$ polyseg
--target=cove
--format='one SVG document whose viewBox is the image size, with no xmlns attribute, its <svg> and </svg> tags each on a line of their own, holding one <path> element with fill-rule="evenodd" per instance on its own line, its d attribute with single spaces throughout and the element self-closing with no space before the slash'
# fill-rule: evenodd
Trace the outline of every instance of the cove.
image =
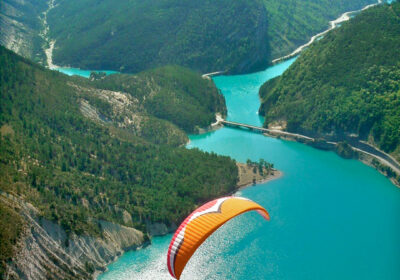
<svg viewBox="0 0 400 280">
<path fill-rule="evenodd" d="M 118 73 L 120 72 L 109 70 L 83 70 L 78 68 L 62 67 L 58 67 L 53 69 L 56 70 L 60 72 L 70 76 L 77 75 L 87 78 L 89 78 L 92 71 L 93 72 L 105 72 L 107 76 L 108 75 Z"/>
<path fill-rule="evenodd" d="M 196 252 L 184 271 L 181 279 L 372 279 L 400 279 L 400 189 L 375 170 L 358 161 L 342 159 L 333 152 L 321 151 L 299 143 L 266 137 L 262 135 L 232 128 L 224 128 L 202 135 L 192 135 L 188 147 L 230 156 L 239 161 L 264 159 L 275 164 L 276 168 L 284 172 L 284 176 L 277 180 L 241 190 L 236 194 L 252 199 L 266 208 L 271 216 L 271 222 L 266 222 L 255 213 L 247 213 L 229 222 L 212 235 Z M 263 82 L 283 73 L 295 59 L 292 59 L 257 73 L 233 76 L 219 76 L 214 78 L 215 83 L 225 96 L 228 109 L 228 120 L 261 126 L 263 120 L 256 114 L 259 106 L 258 91 Z M 108 266 L 108 271 L 99 276 L 99 280 L 118 279 L 171 279 L 166 268 L 166 253 L 172 235 L 152 238 L 152 245 L 142 250 L 127 252 L 114 263 Z"/>
</svg>

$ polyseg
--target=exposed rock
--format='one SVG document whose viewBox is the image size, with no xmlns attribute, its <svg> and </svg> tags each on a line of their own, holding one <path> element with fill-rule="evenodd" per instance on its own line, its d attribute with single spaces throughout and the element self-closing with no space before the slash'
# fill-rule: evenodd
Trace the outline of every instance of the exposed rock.
<svg viewBox="0 0 400 280">
<path fill-rule="evenodd" d="M 39 35 L 41 25 L 39 15 L 46 9 L 47 5 L 45 1 L 39 2 L 41 1 L 25 0 L 21 0 L 17 1 L 13 0 L 2 0 L 0 6 L 0 44 L 13 51 L 25 57 L 33 59 L 43 58 L 44 54 L 41 50 L 41 46 L 44 42 Z"/>
<path fill-rule="evenodd" d="M 84 116 L 90 119 L 95 121 L 102 122 L 102 118 L 101 118 L 99 113 L 96 108 L 95 108 L 89 104 L 86 100 L 81 100 L 80 105 L 80 110 Z"/>
<path fill-rule="evenodd" d="M 124 210 L 123 209 L 122 216 L 124 224 L 128 224 L 132 222 L 132 217 L 128 211 Z"/>
<path fill-rule="evenodd" d="M 177 225 L 174 223 L 173 223 L 169 226 L 163 223 L 148 223 L 147 226 L 147 230 L 150 236 L 160 236 L 173 232 L 177 229 Z"/>
<path fill-rule="evenodd" d="M 353 149 L 347 142 L 338 142 L 336 146 L 336 150 L 335 150 L 338 155 L 346 159 L 358 158 L 357 157 L 358 153 L 355 151 Z"/>
<path fill-rule="evenodd" d="M 136 136 L 142 137 L 151 142 L 157 144 L 168 144 L 177 146 L 187 142 L 187 137 L 185 133 L 175 125 L 165 120 L 149 115 L 141 102 L 129 93 L 100 89 L 93 87 L 84 87 L 70 82 L 68 85 L 72 87 L 79 96 L 80 108 L 81 113 L 86 117 L 98 123 L 105 124 L 112 124 L 116 127 L 126 129 Z M 149 87 L 150 97 L 153 89 Z M 98 106 L 100 102 L 104 106 Z M 131 79 L 136 79 L 134 75 Z M 161 90 L 157 88 L 153 90 Z M 153 133 L 156 129 L 157 133 Z"/>
<path fill-rule="evenodd" d="M 28 204 L 17 198 L 13 198 L 13 203 L 18 204 L 21 209 L 20 213 L 24 218 L 27 224 L 25 232 L 18 245 L 19 250 L 12 262 L 8 265 L 7 270 L 6 279 L 92 279 L 95 270 L 104 271 L 106 265 L 113 261 L 126 250 L 134 249 L 142 245 L 145 240 L 144 234 L 136 229 L 115 224 L 105 221 L 98 221 L 101 228 L 101 237 L 89 236 L 85 235 L 79 236 L 75 234 L 68 235 L 58 224 L 39 217 L 38 212 L 32 205 Z"/>
</svg>

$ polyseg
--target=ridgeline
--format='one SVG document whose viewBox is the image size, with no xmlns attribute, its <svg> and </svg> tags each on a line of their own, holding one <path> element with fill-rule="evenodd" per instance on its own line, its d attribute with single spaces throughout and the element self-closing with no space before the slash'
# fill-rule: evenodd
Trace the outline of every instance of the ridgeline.
<svg viewBox="0 0 400 280">
<path fill-rule="evenodd" d="M 265 126 L 282 126 L 289 131 L 336 141 L 351 139 L 367 141 L 400 161 L 400 55 L 398 51 L 400 47 L 400 3 L 395 2 L 391 5 L 386 4 L 375 7 L 365 11 L 336 30 L 332 31 L 305 51 L 283 75 L 265 83 L 260 90 L 262 101 L 260 113 L 266 117 Z"/>
<path fill-rule="evenodd" d="M 146 233 L 146 225 L 160 223 L 169 226 L 178 223 L 200 203 L 233 191 L 238 180 L 238 169 L 234 161 L 227 157 L 178 147 L 188 141 L 184 131 L 194 131 L 195 127 L 214 121 L 216 111 L 222 113 L 226 110 L 223 97 L 219 94 L 212 82 L 186 69 L 172 66 L 153 70 L 133 76 L 116 74 L 109 77 L 96 79 L 96 75 L 92 75 L 92 81 L 77 77 L 69 77 L 56 71 L 50 71 L 0 47 L 0 77 L 1 101 L 0 112 L 0 203 L 1 219 L 0 236 L 1 276 L 7 268 L 15 273 L 25 273 L 22 264 L 13 258 L 17 252 L 29 252 L 28 256 L 46 255 L 49 260 L 38 258 L 33 266 L 37 270 L 55 269 L 51 265 L 59 266 L 63 272 L 79 268 L 79 261 L 88 275 L 101 266 L 88 252 L 82 253 L 77 262 L 62 266 L 67 260 L 66 256 L 76 251 L 80 243 L 95 238 L 99 244 L 122 231 L 114 229 L 121 226 L 132 236 L 133 227 Z M 61 231 L 53 238 L 61 240 L 59 245 L 46 251 L 43 246 L 46 226 L 48 236 Z M 35 240 L 39 245 L 28 250 L 22 250 L 26 244 L 17 242 L 23 237 Z M 124 248 L 137 244 L 137 239 L 131 240 L 117 246 Z M 70 275 L 85 278 L 86 274 L 75 271 Z M 54 255 L 61 249 L 60 260 L 54 260 Z M 186 118 L 188 112 L 195 115 L 196 119 Z M 46 246 L 55 246 L 51 237 Z M 106 246 L 102 253 L 92 254 L 98 256 L 110 249 Z M 164 105 L 168 106 L 168 110 L 159 109 Z M 108 256 L 108 263 L 116 255 Z M 92 245 L 96 249 L 105 245 Z"/>
<path fill-rule="evenodd" d="M 305 43 L 315 34 L 328 28 L 328 22 L 336 18 L 344 12 L 358 9 L 377 1 L 369 0 L 302 0 L 254 0 L 188 1 L 168 0 L 142 1 L 136 0 L 119 2 L 117 6 L 114 1 L 108 0 L 104 1 L 88 0 L 50 1 L 50 6 L 54 1 L 54 8 L 49 9 L 45 18 L 42 13 L 47 8 L 37 4 L 37 0 L 18 1 L 6 0 L 4 6 L 0 6 L 0 14 L 5 20 L 0 22 L 1 29 L 8 31 L 0 33 L 0 42 L 6 42 L 8 47 L 32 59 L 43 61 L 44 53 L 36 47 L 41 43 L 47 49 L 49 43 L 55 40 L 54 64 L 89 69 L 106 69 L 129 73 L 135 73 L 152 68 L 171 64 L 184 66 L 203 73 L 218 71 L 226 71 L 230 73 L 245 73 L 263 69 L 274 59 L 286 55 Z M 9 39 L 28 35 L 38 37 L 35 47 L 29 46 L 32 40 L 14 40 L 11 45 Z M 14 17 L 13 10 L 20 11 L 20 17 Z M 35 50 L 27 53 L 22 51 L 28 47 Z M 44 29 L 40 30 L 39 14 Z M 30 22 L 35 22 L 35 28 L 31 28 Z M 21 49 L 22 44 L 28 45 Z"/>
</svg>

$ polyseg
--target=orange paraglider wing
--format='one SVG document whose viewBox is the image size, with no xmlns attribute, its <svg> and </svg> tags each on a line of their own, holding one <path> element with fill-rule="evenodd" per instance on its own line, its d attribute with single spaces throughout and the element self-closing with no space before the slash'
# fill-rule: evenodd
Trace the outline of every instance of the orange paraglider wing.
<svg viewBox="0 0 400 280">
<path fill-rule="evenodd" d="M 210 235 L 225 223 L 231 219 L 245 212 L 255 210 L 266 219 L 269 220 L 269 215 L 267 211 L 258 204 L 245 198 L 237 197 L 224 197 L 207 203 L 197 209 L 188 216 L 179 227 L 172 238 L 168 251 L 167 260 L 168 269 L 170 273 L 174 278 L 179 279 L 185 266 L 195 251 Z"/>
</svg>

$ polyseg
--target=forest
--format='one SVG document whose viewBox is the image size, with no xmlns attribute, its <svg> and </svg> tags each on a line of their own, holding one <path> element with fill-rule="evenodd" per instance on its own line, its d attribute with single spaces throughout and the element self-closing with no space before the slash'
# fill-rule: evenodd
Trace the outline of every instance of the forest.
<svg viewBox="0 0 400 280">
<path fill-rule="evenodd" d="M 222 116 L 226 116 L 226 107 L 224 98 L 211 80 L 201 78 L 201 76 L 194 72 L 184 68 L 176 66 L 166 66 L 155 69 L 148 70 L 137 75 L 110 75 L 102 79 L 95 80 L 95 86 L 100 88 L 126 92 L 136 98 L 146 112 L 159 118 L 169 121 L 188 133 L 192 133 L 197 132 L 199 128 L 203 128 L 208 126 L 215 121 L 215 113 L 219 112 Z"/>
<path fill-rule="evenodd" d="M 265 126 L 278 121 L 283 121 L 287 123 L 287 130 L 309 134 L 330 137 L 335 136 L 340 139 L 344 136 L 350 136 L 365 140 L 400 159 L 400 77 L 400 7 L 400 3 L 395 2 L 391 5 L 385 4 L 365 11 L 334 31 L 330 33 L 307 49 L 283 75 L 264 84 L 260 90 L 262 101 L 260 113 L 266 117 Z"/>
<path fill-rule="evenodd" d="M 59 0 L 49 14 L 50 38 L 56 40 L 56 47 L 54 51 L 54 60 L 56 65 L 68 65 L 85 69 L 106 69 L 132 73 L 159 66 L 173 64 L 184 66 L 202 72 L 226 71 L 232 73 L 243 73 L 264 69 L 273 59 L 287 54 L 308 41 L 311 36 L 329 27 L 328 22 L 336 18 L 343 12 L 359 9 L 368 4 L 377 2 L 370 0 L 316 0 L 297 1 L 293 0 L 244 0 L 198 1 L 194 0 L 182 1 L 174 0 L 134 1 L 123 1 L 116 6 L 112 0 L 100 1 Z"/>
<path fill-rule="evenodd" d="M 140 126 L 144 136 L 124 125 L 124 118 L 145 116 L 157 123 L 157 129 L 186 135 L 177 125 L 189 130 L 194 126 L 193 122 L 172 124 L 175 118 L 166 116 L 164 120 L 150 114 L 150 110 L 129 105 L 130 100 L 135 100 L 130 93 L 114 92 L 106 88 L 114 88 L 118 79 L 125 80 L 120 84 L 138 98 L 143 91 L 140 82 L 129 84 L 132 79 L 125 75 L 90 81 L 75 77 L 69 77 L 56 71 L 48 70 L 0 47 L 0 90 L 1 94 L 0 115 L 0 191 L 22 198 L 39 209 L 40 216 L 60 224 L 68 233 L 100 235 L 98 220 L 105 220 L 144 230 L 146 222 L 178 223 L 200 203 L 230 192 L 235 188 L 238 177 L 238 171 L 234 160 L 226 157 L 181 147 L 178 140 L 171 144 L 165 141 L 158 145 L 144 137 L 152 132 L 152 123 Z M 182 106 L 187 101 L 199 102 L 207 107 L 203 112 L 209 112 L 219 104 L 220 108 L 226 108 L 211 82 L 198 76 L 192 83 L 179 83 L 179 79 L 192 78 L 193 73 L 183 74 L 188 70 L 171 67 L 147 72 L 139 75 L 159 82 L 154 84 L 158 91 L 169 95 L 176 91 L 176 97 L 181 102 L 169 104 Z M 2 264 L 12 256 L 11 248 L 21 231 L 22 221 L 15 210 L 4 206 L 0 199 L 0 247 Z M 112 98 L 113 94 L 127 102 L 129 106 L 120 108 L 125 115 L 116 115 Z M 203 96 L 197 95 L 191 91 L 201 89 Z M 174 112 L 171 106 L 171 115 L 178 116 L 180 111 Z M 126 213 L 131 217 L 127 220 L 123 218 Z M 81 104 L 86 104 L 86 112 Z M 91 114 L 86 113 L 89 107 Z"/>
<path fill-rule="evenodd" d="M 276 1 L 262 0 L 267 11 L 268 19 L 268 31 L 269 43 L 271 47 L 271 57 L 274 59 L 287 55 L 301 45 L 306 43 L 314 35 L 325 30 L 329 27 L 328 21 L 338 18 L 342 13 L 360 9 L 366 5 L 378 2 L 377 1 L 365 0 L 355 0 L 350 1 L 342 0 L 336 0 L 332 1 L 326 0 L 301 1 L 293 0 L 286 0 Z"/>
</svg>

